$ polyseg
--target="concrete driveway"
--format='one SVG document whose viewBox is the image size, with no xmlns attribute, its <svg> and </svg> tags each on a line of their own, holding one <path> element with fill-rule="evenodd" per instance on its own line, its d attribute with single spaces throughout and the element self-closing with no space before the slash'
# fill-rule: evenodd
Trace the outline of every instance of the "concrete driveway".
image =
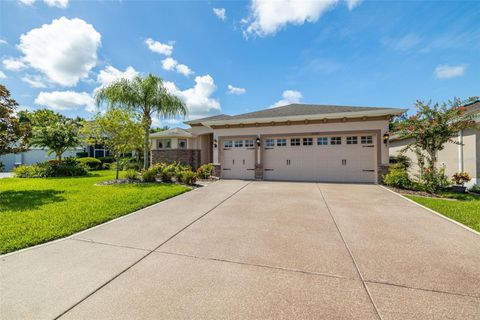
<svg viewBox="0 0 480 320">
<path fill-rule="evenodd" d="M 269 182 L 221 181 L 206 187 L 190 192 L 66 239 L 1 257 L 0 272 L 0 319 L 8 319 L 272 319 L 480 319 L 480 236 L 430 212 L 378 186 L 364 185 Z"/>
</svg>

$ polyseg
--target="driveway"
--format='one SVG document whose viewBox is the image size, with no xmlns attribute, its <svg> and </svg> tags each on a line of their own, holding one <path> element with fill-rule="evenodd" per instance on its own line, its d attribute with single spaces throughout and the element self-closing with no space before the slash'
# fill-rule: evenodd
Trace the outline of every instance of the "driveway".
<svg viewBox="0 0 480 320">
<path fill-rule="evenodd" d="M 229 181 L 224 180 L 179 196 L 135 213 L 68 238 L 1 257 L 0 268 L 0 319 L 9 319 L 260 319 L 480 319 L 480 236 L 460 226 L 434 214 L 379 186 L 372 185 Z"/>
</svg>

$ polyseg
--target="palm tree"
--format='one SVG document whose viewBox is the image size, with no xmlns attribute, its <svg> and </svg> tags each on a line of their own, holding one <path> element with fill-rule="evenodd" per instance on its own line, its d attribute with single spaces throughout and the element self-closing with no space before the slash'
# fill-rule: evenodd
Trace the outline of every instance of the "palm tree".
<svg viewBox="0 0 480 320">
<path fill-rule="evenodd" d="M 149 156 L 149 134 L 152 122 L 152 116 L 155 114 L 162 118 L 173 118 L 181 115 L 186 117 L 187 109 L 184 103 L 176 96 L 169 93 L 163 84 L 163 79 L 154 75 L 150 74 L 144 78 L 137 76 L 131 80 L 127 79 L 120 79 L 108 86 L 98 90 L 95 95 L 96 101 L 98 106 L 105 102 L 111 107 L 118 107 L 133 111 L 141 116 L 144 133 L 144 169 L 148 168 Z"/>
</svg>

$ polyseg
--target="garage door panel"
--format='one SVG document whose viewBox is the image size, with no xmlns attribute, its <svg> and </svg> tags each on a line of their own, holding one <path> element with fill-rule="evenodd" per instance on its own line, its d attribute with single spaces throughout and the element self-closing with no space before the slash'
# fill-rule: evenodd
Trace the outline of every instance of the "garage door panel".
<svg viewBox="0 0 480 320">
<path fill-rule="evenodd" d="M 226 148 L 225 146 L 222 150 L 222 178 L 231 179 L 245 179 L 249 180 L 254 179 L 255 175 L 255 148 L 247 146 L 246 147 L 245 140 L 232 140 L 231 147 Z M 242 143 L 235 144 L 235 141 L 242 141 Z"/>
<path fill-rule="evenodd" d="M 371 183 L 375 182 L 375 159 L 376 153 L 374 144 L 370 145 L 361 144 L 360 137 L 358 134 L 356 144 L 346 144 L 346 136 L 341 137 L 342 144 L 336 145 L 331 145 L 329 140 L 328 145 L 317 145 L 317 136 L 313 136 L 313 145 L 307 145 L 293 146 L 287 143 L 287 146 L 279 146 L 264 148 L 263 152 L 264 174 L 264 179 L 269 180 L 315 181 L 342 182 L 358 182 Z M 278 137 L 279 138 L 285 138 L 289 142 L 290 138 Z"/>
</svg>

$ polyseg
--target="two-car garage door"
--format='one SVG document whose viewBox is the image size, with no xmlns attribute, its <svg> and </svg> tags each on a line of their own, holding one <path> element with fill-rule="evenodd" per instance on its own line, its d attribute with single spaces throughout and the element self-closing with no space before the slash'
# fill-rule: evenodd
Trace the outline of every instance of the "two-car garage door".
<svg viewBox="0 0 480 320">
<path fill-rule="evenodd" d="M 323 135 L 276 137 L 263 138 L 261 145 L 261 161 L 263 165 L 263 179 L 268 180 L 309 181 L 354 182 L 375 183 L 376 146 L 373 135 L 353 135 Z M 222 165 L 224 178 L 254 179 L 255 151 L 252 140 L 233 139 L 224 141 L 223 148 Z"/>
</svg>

